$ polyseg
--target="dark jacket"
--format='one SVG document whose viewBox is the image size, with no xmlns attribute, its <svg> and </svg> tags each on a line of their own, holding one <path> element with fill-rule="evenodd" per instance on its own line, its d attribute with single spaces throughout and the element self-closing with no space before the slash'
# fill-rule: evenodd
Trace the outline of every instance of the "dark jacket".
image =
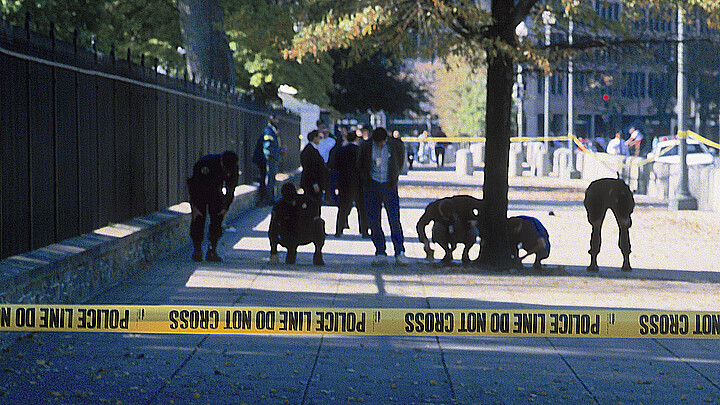
<svg viewBox="0 0 720 405">
<path fill-rule="evenodd" d="M 329 172 L 323 159 L 318 150 L 309 142 L 302 151 L 300 157 L 302 167 L 302 171 L 300 185 L 302 187 L 306 194 L 315 194 L 313 188 L 313 184 L 318 184 L 321 190 L 326 190 L 329 176 Z"/>
<path fill-rule="evenodd" d="M 386 142 L 390 153 L 389 163 L 388 182 L 397 187 L 398 178 L 401 172 L 405 159 L 405 148 L 403 143 L 400 139 L 388 137 Z M 370 183 L 371 175 L 371 169 L 373 164 L 372 159 L 372 148 L 374 143 L 371 139 L 359 145 L 357 166 L 360 176 L 361 184 L 363 187 Z"/>
<path fill-rule="evenodd" d="M 223 200 L 223 208 L 228 209 L 234 197 L 234 191 L 238 183 L 238 174 L 239 170 L 237 164 L 232 168 L 227 168 L 227 172 L 223 171 L 221 164 L 222 154 L 211 154 L 203 157 L 194 165 L 193 172 L 193 176 L 187 180 L 188 190 L 191 197 L 203 194 L 214 194 L 222 196 Z M 225 193 L 222 192 L 224 187 Z"/>
<path fill-rule="evenodd" d="M 359 183 L 359 177 L 356 168 L 358 152 L 358 146 L 354 143 L 349 143 L 338 150 L 334 156 L 334 167 L 338 174 L 338 188 L 344 190 L 350 190 L 353 186 L 357 186 Z"/>
</svg>

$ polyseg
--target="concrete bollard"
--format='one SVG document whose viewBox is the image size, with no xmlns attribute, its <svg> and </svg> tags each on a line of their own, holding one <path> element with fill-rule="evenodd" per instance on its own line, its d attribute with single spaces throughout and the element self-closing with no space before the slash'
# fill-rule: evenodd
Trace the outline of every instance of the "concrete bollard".
<svg viewBox="0 0 720 405">
<path fill-rule="evenodd" d="M 511 177 L 519 177 L 523 176 L 523 147 L 521 143 L 511 143 L 510 148 L 508 174 Z"/>
<path fill-rule="evenodd" d="M 648 188 L 650 165 L 644 164 L 643 163 L 645 159 L 641 157 L 628 157 L 625 162 L 627 170 L 627 178 L 628 184 L 632 191 L 637 194 L 647 194 Z"/>
<path fill-rule="evenodd" d="M 532 153 L 531 172 L 532 176 L 543 177 L 548 176 L 550 172 L 551 168 L 551 164 L 550 157 L 549 153 L 543 143 L 535 143 L 533 146 L 534 151 Z"/>
<path fill-rule="evenodd" d="M 473 163 L 474 167 L 481 167 L 484 165 L 485 151 L 485 143 L 479 142 L 470 144 L 470 150 L 472 153 L 473 159 Z"/>
<path fill-rule="evenodd" d="M 553 150 L 553 158 L 551 164 L 552 168 L 551 173 L 559 177 L 560 177 L 563 170 L 565 170 L 568 164 L 565 154 L 565 149 L 561 148 Z"/>
<path fill-rule="evenodd" d="M 531 171 L 532 171 L 535 164 L 535 154 L 537 150 L 537 146 L 540 144 L 536 142 L 529 142 L 524 144 L 524 146 L 526 150 L 526 159 L 527 163 L 531 166 Z"/>
<path fill-rule="evenodd" d="M 462 175 L 467 175 L 472 176 L 474 172 L 473 159 L 473 153 L 468 149 L 461 149 L 456 152 L 455 157 L 455 161 L 456 173 Z"/>
</svg>

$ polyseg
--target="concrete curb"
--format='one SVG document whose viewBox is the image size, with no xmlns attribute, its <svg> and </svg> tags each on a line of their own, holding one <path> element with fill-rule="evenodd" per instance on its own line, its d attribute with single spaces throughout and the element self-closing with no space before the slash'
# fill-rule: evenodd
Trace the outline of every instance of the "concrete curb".
<svg viewBox="0 0 720 405">
<path fill-rule="evenodd" d="M 18 255 L 0 261 L 0 303 L 38 303 L 71 304 L 81 303 L 105 291 L 135 273 L 149 262 L 167 255 L 181 247 L 191 243 L 189 235 L 190 213 L 189 203 L 185 202 L 159 211 L 118 224 L 112 224 L 89 233 Z M 227 220 L 232 220 L 254 206 L 257 200 L 257 187 L 252 185 L 241 185 L 236 188 L 234 200 L 227 215 Z M 0 347 L 6 347 L 23 333 L 8 332 L 0 334 Z M 278 183 L 278 187 L 297 178 L 297 172 L 287 175 Z"/>
</svg>

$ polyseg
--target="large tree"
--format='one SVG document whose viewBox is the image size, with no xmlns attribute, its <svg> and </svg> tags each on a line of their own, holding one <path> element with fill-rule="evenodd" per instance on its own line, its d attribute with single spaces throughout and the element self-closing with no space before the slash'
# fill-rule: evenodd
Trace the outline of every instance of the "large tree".
<svg viewBox="0 0 720 405">
<path fill-rule="evenodd" d="M 503 269 L 512 265 L 507 227 L 508 187 L 508 159 L 511 129 L 512 91 L 515 62 L 535 63 L 548 72 L 552 62 L 564 58 L 573 50 L 602 48 L 615 45 L 628 45 L 631 41 L 642 42 L 645 38 L 633 37 L 632 28 L 635 20 L 645 17 L 645 11 L 681 6 L 702 9 L 708 13 L 710 23 L 716 23 L 720 14 L 720 3 L 715 0 L 624 0 L 625 8 L 617 20 L 599 18 L 592 2 L 576 0 L 492 0 L 480 1 L 426 0 L 368 0 L 346 2 L 345 8 L 355 11 L 331 11 L 312 21 L 305 22 L 293 45 L 286 53 L 287 57 L 300 59 L 338 47 L 351 47 L 356 50 L 385 48 L 401 54 L 413 56 L 419 53 L 431 57 L 443 58 L 449 55 L 459 56 L 475 66 L 487 64 L 487 99 L 492 101 L 486 107 L 486 155 L 483 191 L 486 207 L 484 219 L 488 229 L 480 259 L 481 264 L 489 268 Z M 542 11 L 550 11 L 558 18 L 560 26 L 570 17 L 583 28 L 587 40 L 564 46 L 556 46 L 546 49 L 540 45 L 540 35 L 532 35 L 520 43 L 515 28 L 529 16 L 533 19 L 536 27 L 542 27 Z"/>
<path fill-rule="evenodd" d="M 235 80 L 235 72 L 233 62 L 232 53 L 225 35 L 224 27 L 223 8 L 220 0 L 177 0 L 177 5 L 180 17 L 180 25 L 183 38 L 183 42 L 186 53 L 189 72 L 191 76 L 204 80 L 212 80 L 234 86 Z"/>
</svg>

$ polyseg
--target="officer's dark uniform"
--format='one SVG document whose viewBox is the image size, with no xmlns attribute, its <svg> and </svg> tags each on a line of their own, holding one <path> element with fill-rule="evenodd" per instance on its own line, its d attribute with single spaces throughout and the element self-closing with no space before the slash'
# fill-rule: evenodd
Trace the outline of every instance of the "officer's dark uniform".
<svg viewBox="0 0 720 405">
<path fill-rule="evenodd" d="M 238 156 L 233 152 L 227 151 L 222 154 L 205 155 L 194 165 L 192 177 L 187 180 L 191 206 L 193 207 L 193 217 L 190 229 L 190 233 L 194 246 L 193 260 L 202 262 L 202 245 L 206 216 L 210 215 L 210 223 L 208 237 L 210 243 L 206 258 L 209 261 L 221 261 L 216 252 L 217 243 L 222 234 L 221 226 L 225 212 L 229 207 L 234 197 L 234 190 L 238 182 Z M 199 216 L 195 211 L 199 211 Z"/>
</svg>

